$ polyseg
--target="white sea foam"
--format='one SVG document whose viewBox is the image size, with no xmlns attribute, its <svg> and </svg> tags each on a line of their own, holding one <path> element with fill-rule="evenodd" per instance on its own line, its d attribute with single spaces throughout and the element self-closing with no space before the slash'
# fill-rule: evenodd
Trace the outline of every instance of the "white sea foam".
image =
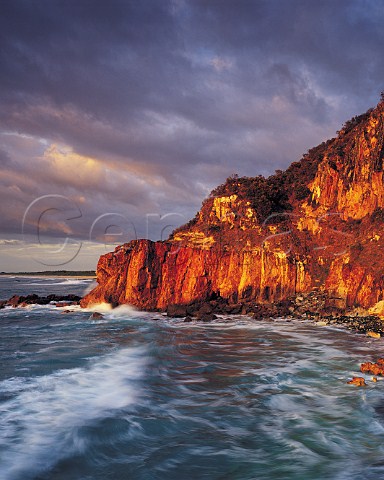
<svg viewBox="0 0 384 480">
<path fill-rule="evenodd" d="M 82 311 L 96 312 L 103 313 L 107 319 L 115 319 L 113 320 L 119 319 L 132 318 L 137 317 L 139 311 L 135 307 L 131 305 L 121 305 L 117 307 L 113 308 L 111 304 L 105 303 L 100 303 L 96 304 L 91 304 L 86 308 Z M 142 316 L 151 315 L 147 312 L 140 312 L 140 315 Z"/>
<path fill-rule="evenodd" d="M 112 310 L 107 314 L 108 318 L 116 319 L 123 318 L 128 318 L 137 316 L 138 312 L 138 310 L 134 307 L 130 305 L 120 305 Z"/>
<path fill-rule="evenodd" d="M 0 404 L 0 478 L 10 480 L 33 478 L 38 474 L 51 468 L 57 461 L 86 448 L 86 441 L 79 433 L 79 429 L 94 422 L 103 417 L 113 415 L 114 411 L 125 408 L 137 401 L 139 391 L 137 383 L 140 379 L 144 369 L 146 360 L 142 349 L 132 348 L 121 350 L 89 362 L 88 368 L 81 368 L 62 370 L 50 375 L 27 380 L 21 379 L 13 379 L 0 382 L 0 391 L 16 395 L 11 399 Z"/>
<path fill-rule="evenodd" d="M 51 278 L 53 279 L 46 278 L 45 282 L 41 283 L 38 281 L 32 281 L 28 283 L 21 284 L 21 285 L 34 286 L 32 287 L 39 286 L 43 286 L 64 285 L 62 286 L 71 285 L 86 285 L 90 283 L 94 282 L 94 279 L 90 279 L 86 278 L 82 279 L 65 279 L 59 280 L 56 278 Z M 49 283 L 46 283 L 46 281 L 49 281 Z"/>
<path fill-rule="evenodd" d="M 94 312 L 98 312 L 103 313 L 108 312 L 112 310 L 112 305 L 108 303 L 102 302 L 100 303 L 96 303 L 88 305 L 88 307 L 83 309 L 85 311 Z"/>
<path fill-rule="evenodd" d="M 61 282 L 57 282 L 57 284 L 62 285 L 82 285 L 86 284 L 91 283 L 95 280 L 93 279 L 89 279 L 83 278 L 85 279 L 66 279 Z"/>
</svg>

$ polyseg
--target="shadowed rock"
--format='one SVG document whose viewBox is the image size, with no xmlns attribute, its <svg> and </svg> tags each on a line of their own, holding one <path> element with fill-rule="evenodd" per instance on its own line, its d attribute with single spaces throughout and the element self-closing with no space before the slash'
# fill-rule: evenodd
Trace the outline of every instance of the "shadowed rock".
<svg viewBox="0 0 384 480">
<path fill-rule="evenodd" d="M 47 296 L 39 296 L 36 294 L 31 294 L 26 296 L 22 296 L 14 295 L 10 299 L 0 302 L 4 306 L 19 307 L 23 307 L 34 304 L 41 305 L 45 305 L 52 304 L 60 307 L 65 306 L 78 305 L 81 297 L 73 294 L 65 295 L 61 295 L 51 294 Z"/>
</svg>

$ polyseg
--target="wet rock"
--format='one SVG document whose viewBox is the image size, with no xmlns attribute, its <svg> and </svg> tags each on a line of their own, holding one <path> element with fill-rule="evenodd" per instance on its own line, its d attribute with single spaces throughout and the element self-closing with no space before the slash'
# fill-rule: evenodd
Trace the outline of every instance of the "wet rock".
<svg viewBox="0 0 384 480">
<path fill-rule="evenodd" d="M 104 315 L 98 312 L 93 312 L 91 316 L 89 318 L 93 320 L 99 319 L 103 319 L 104 317 Z"/>
<path fill-rule="evenodd" d="M 282 300 L 276 303 L 275 305 L 278 311 L 278 315 L 283 316 L 287 316 L 291 314 L 294 310 L 295 308 L 291 299 L 285 299 L 287 300 Z"/>
<path fill-rule="evenodd" d="M 362 386 L 366 386 L 366 385 L 365 381 L 363 377 L 353 377 L 352 380 L 348 381 L 347 384 L 350 384 L 361 387 Z"/>
<path fill-rule="evenodd" d="M 185 305 L 176 304 L 172 304 L 167 306 L 167 316 L 169 317 L 178 318 L 185 317 L 187 314 L 187 306 Z"/>
<path fill-rule="evenodd" d="M 227 301 L 220 299 L 214 300 L 203 302 L 193 302 L 185 306 L 185 312 L 186 312 L 184 316 L 195 317 L 200 320 L 204 315 L 217 314 L 221 314 L 225 313 L 225 310 L 227 306 Z M 184 306 L 181 311 L 182 313 L 184 310 Z"/>
<path fill-rule="evenodd" d="M 211 313 L 209 314 L 204 314 L 200 317 L 199 318 L 200 321 L 205 322 L 210 322 L 218 318 L 217 317 L 215 314 Z"/>
<path fill-rule="evenodd" d="M 185 323 L 189 323 L 193 321 L 192 317 L 188 316 L 186 316 L 184 320 Z"/>
<path fill-rule="evenodd" d="M 18 306 L 22 301 L 20 301 L 20 296 L 14 295 L 7 301 L 6 305 L 14 307 L 14 308 Z"/>
<path fill-rule="evenodd" d="M 210 303 L 204 303 L 200 308 L 198 311 L 197 315 L 198 317 L 202 317 L 203 315 L 207 315 L 213 313 L 214 308 L 213 307 Z"/>
<path fill-rule="evenodd" d="M 384 359 L 379 358 L 376 363 L 368 362 L 361 364 L 360 371 L 363 373 L 367 373 L 375 375 L 375 376 L 380 375 L 384 375 Z"/>
<path fill-rule="evenodd" d="M 255 305 L 253 309 L 253 313 L 252 317 L 257 320 L 261 320 L 263 319 L 270 318 L 278 314 L 278 310 L 272 306 L 270 305 L 263 305 L 257 304 L 259 305 Z"/>
<path fill-rule="evenodd" d="M 191 304 L 187 305 L 186 310 L 186 314 L 187 316 L 196 317 L 197 314 L 201 305 L 200 304 L 200 303 L 196 305 L 194 302 L 193 304 Z"/>
<path fill-rule="evenodd" d="M 66 306 L 65 303 L 69 305 L 78 305 L 81 297 L 72 294 L 66 295 L 61 295 L 51 294 L 47 296 L 39 296 L 35 294 L 31 294 L 26 296 L 21 296 L 15 295 L 6 301 L 4 305 L 15 307 L 24 307 L 33 304 L 42 305 L 55 304 L 60 303 L 59 307 L 60 306 Z"/>
<path fill-rule="evenodd" d="M 242 304 L 236 304 L 232 305 L 229 305 L 228 308 L 229 309 L 228 313 L 235 314 L 241 314 L 241 313 L 243 306 Z"/>
<path fill-rule="evenodd" d="M 373 338 L 381 338 L 381 334 L 377 332 L 371 331 L 367 331 L 366 335 Z"/>
<path fill-rule="evenodd" d="M 76 305 L 78 304 L 78 302 L 68 301 L 59 301 L 61 302 L 56 302 L 54 305 L 57 307 L 61 307 L 59 308 L 66 307 Z"/>
</svg>

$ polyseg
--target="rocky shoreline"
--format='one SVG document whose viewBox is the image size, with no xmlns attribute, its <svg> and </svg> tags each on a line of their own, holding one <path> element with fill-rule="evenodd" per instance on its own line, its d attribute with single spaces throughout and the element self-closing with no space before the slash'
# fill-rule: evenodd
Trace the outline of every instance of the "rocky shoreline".
<svg viewBox="0 0 384 480">
<path fill-rule="evenodd" d="M 7 307 L 24 307 L 35 304 L 40 305 L 49 305 L 47 304 L 55 305 L 60 307 L 67 306 L 79 305 L 81 297 L 73 294 L 65 295 L 60 295 L 52 294 L 45 296 L 40 296 L 36 294 L 28 294 L 30 295 L 22 296 L 14 295 L 7 300 L 0 300 L 0 309 Z"/>
<path fill-rule="evenodd" d="M 377 339 L 384 335 L 384 321 L 379 316 L 365 314 L 360 311 L 351 310 L 347 312 L 335 305 L 340 299 L 328 296 L 327 292 L 313 291 L 307 294 L 299 294 L 286 300 L 271 304 L 260 304 L 253 302 L 234 303 L 229 300 L 220 297 L 208 301 L 194 302 L 186 305 L 176 304 L 169 304 L 165 312 L 169 318 L 184 318 L 184 322 L 198 321 L 203 322 L 210 322 L 216 319 L 218 315 L 246 315 L 256 320 L 284 318 L 288 321 L 297 319 L 311 321 L 321 326 L 340 326 Z M 72 294 L 68 295 L 58 295 L 52 294 L 45 296 L 40 296 L 33 294 L 24 296 L 15 295 L 8 299 L 0 301 L 0 309 L 7 307 L 25 307 L 32 304 L 43 305 L 51 304 L 60 307 L 80 305 L 81 297 Z"/>
<path fill-rule="evenodd" d="M 384 335 L 384 322 L 378 315 L 370 315 L 361 310 L 346 310 L 336 306 L 339 298 L 330 297 L 326 292 L 313 291 L 307 294 L 300 294 L 285 300 L 272 304 L 260 304 L 252 302 L 232 303 L 224 298 L 219 298 L 203 302 L 193 302 L 187 305 L 172 304 L 168 306 L 166 312 L 168 317 L 175 318 L 184 318 L 185 322 L 197 321 L 208 322 L 216 319 L 218 315 L 247 315 L 256 320 L 283 318 L 290 320 L 298 319 L 311 321 L 321 326 L 340 326 L 377 339 Z"/>
</svg>

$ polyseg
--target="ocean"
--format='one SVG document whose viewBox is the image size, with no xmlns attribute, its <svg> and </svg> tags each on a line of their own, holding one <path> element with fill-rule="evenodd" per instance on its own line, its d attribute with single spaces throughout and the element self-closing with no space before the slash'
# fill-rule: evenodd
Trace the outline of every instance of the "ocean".
<svg viewBox="0 0 384 480">
<path fill-rule="evenodd" d="M 317 326 L 307 321 L 282 319 L 257 321 L 245 316 L 226 316 L 209 323 L 185 323 L 180 319 L 169 319 L 161 314 L 142 312 L 128 306 L 105 312 L 103 319 L 91 320 L 91 310 L 60 308 L 48 305 L 0 309 L 0 480 L 132 480 L 180 480 L 187 479 L 232 480 L 276 479 L 283 480 L 355 480 L 384 478 L 384 379 L 374 383 L 369 375 L 364 375 L 368 386 L 360 388 L 345 383 L 354 375 L 358 375 L 361 362 L 384 356 L 384 342 L 338 328 Z M 92 280 L 27 277 L 0 277 L 0 298 L 8 298 L 13 294 L 82 294 L 91 286 Z"/>
</svg>

